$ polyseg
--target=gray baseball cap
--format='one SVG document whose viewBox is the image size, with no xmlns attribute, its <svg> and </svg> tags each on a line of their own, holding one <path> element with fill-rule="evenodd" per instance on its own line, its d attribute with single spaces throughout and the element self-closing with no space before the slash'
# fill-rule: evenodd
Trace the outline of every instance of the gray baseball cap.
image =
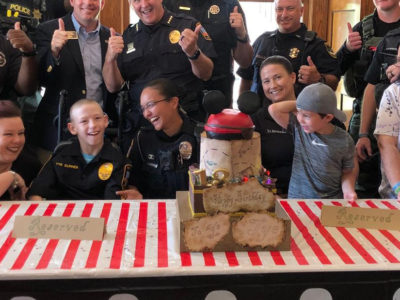
<svg viewBox="0 0 400 300">
<path fill-rule="evenodd" d="M 337 109 L 337 100 L 336 96 L 334 92 L 328 85 L 321 83 L 316 83 L 307 86 L 301 91 L 297 98 L 296 105 L 298 109 L 319 113 L 326 114 L 333 114 L 339 121 L 344 122 L 346 121 L 346 116 L 344 112 Z"/>
</svg>

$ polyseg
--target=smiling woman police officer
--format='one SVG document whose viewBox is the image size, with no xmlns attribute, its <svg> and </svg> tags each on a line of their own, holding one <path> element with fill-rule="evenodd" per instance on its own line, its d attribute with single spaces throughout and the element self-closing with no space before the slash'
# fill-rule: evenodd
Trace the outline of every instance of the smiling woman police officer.
<svg viewBox="0 0 400 300">
<path fill-rule="evenodd" d="M 170 79 L 158 79 L 148 83 L 143 90 L 140 99 L 141 108 L 144 118 L 150 122 L 152 126 L 140 129 L 135 136 L 130 157 L 133 164 L 132 174 L 130 184 L 135 185 L 145 199 L 158 199 L 169 198 L 174 199 L 176 191 L 188 189 L 188 169 L 191 164 L 198 162 L 198 145 L 194 135 L 195 123 L 179 110 L 179 92 L 177 87 Z M 135 188 L 117 193 L 128 199 L 136 199 L 140 198 Z"/>
</svg>

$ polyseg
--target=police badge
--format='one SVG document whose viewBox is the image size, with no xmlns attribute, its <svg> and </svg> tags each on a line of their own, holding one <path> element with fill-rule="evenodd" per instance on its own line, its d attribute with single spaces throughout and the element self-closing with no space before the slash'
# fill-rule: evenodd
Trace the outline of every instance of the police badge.
<svg viewBox="0 0 400 300">
<path fill-rule="evenodd" d="M 298 57 L 298 55 L 300 51 L 298 48 L 291 48 L 289 52 L 289 57 L 293 59 Z"/>
</svg>

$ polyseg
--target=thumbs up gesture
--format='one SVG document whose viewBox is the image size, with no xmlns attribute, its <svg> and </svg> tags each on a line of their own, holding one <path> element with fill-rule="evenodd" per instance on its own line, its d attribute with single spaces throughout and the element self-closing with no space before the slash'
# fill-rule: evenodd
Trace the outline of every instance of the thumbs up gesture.
<svg viewBox="0 0 400 300">
<path fill-rule="evenodd" d="M 237 36 L 237 38 L 244 40 L 246 37 L 247 31 L 246 33 L 246 28 L 245 28 L 242 14 L 238 12 L 238 6 L 235 6 L 233 10 L 230 14 L 229 18 L 229 22 L 232 28 L 234 29 Z"/>
<path fill-rule="evenodd" d="M 197 41 L 198 41 L 199 34 L 202 28 L 202 24 L 198 24 L 193 32 L 190 28 L 188 28 L 184 29 L 181 34 L 180 41 L 179 39 L 179 44 L 184 52 L 188 57 L 193 56 L 198 49 Z"/>
<path fill-rule="evenodd" d="M 347 23 L 348 31 L 348 36 L 346 42 L 346 47 L 349 51 L 353 52 L 361 48 L 362 46 L 362 41 L 360 33 L 356 31 L 353 31 L 353 30 L 350 23 Z"/>
<path fill-rule="evenodd" d="M 68 40 L 68 35 L 66 31 L 65 30 L 65 26 L 63 21 L 60 17 L 60 19 L 58 19 L 59 28 L 54 31 L 53 36 L 51 42 L 51 50 L 54 58 L 59 58 L 60 52 Z"/>
<path fill-rule="evenodd" d="M 20 22 L 16 22 L 14 25 L 14 29 L 10 29 L 7 33 L 7 38 L 10 42 L 13 47 L 20 50 L 20 51 L 25 53 L 32 52 L 34 49 L 32 41 L 29 38 L 26 34 L 21 28 Z"/>
<path fill-rule="evenodd" d="M 106 60 L 110 62 L 114 60 L 118 57 L 118 55 L 122 53 L 124 48 L 124 41 L 122 36 L 118 35 L 114 28 L 110 27 L 110 36 L 108 40 L 108 47 L 106 55 Z"/>
<path fill-rule="evenodd" d="M 318 71 L 315 65 L 310 56 L 308 56 L 307 59 L 308 65 L 302 65 L 299 70 L 298 75 L 298 82 L 302 83 L 307 85 L 310 84 L 318 82 L 321 77 L 321 75 Z"/>
</svg>

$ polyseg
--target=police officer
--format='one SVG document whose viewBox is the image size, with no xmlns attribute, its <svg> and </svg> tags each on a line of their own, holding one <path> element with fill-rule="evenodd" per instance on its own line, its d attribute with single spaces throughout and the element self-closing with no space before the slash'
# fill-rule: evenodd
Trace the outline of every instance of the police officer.
<svg viewBox="0 0 400 300">
<path fill-rule="evenodd" d="M 179 110 L 178 88 L 170 79 L 157 79 L 147 84 L 143 90 L 140 100 L 141 108 L 144 117 L 151 123 L 150 127 L 140 129 L 137 133 L 133 142 L 133 150 L 130 157 L 133 164 L 131 179 L 130 183 L 138 189 L 145 199 L 156 199 L 167 198 L 174 199 L 176 191 L 188 189 L 188 172 L 189 166 L 198 161 L 198 144 L 194 134 L 196 123 Z M 124 198 L 133 199 L 137 198 L 136 189 L 119 192 Z"/>
<path fill-rule="evenodd" d="M 4 34 L 6 32 L 13 27 L 14 23 L 18 21 L 21 22 L 21 28 L 31 36 L 34 32 L 39 23 L 56 18 L 64 16 L 68 11 L 72 11 L 72 8 L 68 0 L 0 0 L 0 6 L 1 10 L 0 17 L 0 28 Z"/>
<path fill-rule="evenodd" d="M 397 0 L 391 0 L 387 1 L 374 1 L 376 9 L 373 14 L 367 16 L 353 28 L 348 23 L 348 37 L 337 53 L 337 55 L 342 74 L 346 74 L 344 80 L 346 91 L 350 96 L 355 97 L 353 104 L 353 113 L 349 125 L 349 132 L 357 144 L 358 153 L 358 157 L 360 161 L 360 171 L 356 187 L 358 193 L 360 197 L 378 197 L 378 192 L 380 168 L 378 156 L 371 157 L 366 161 L 367 155 L 372 155 L 373 152 L 377 153 L 378 150 L 372 129 L 371 131 L 364 121 L 364 128 L 360 130 L 361 107 L 363 100 L 367 98 L 374 88 L 371 84 L 367 88 L 367 82 L 364 78 L 369 66 L 373 60 L 373 56 L 377 49 L 377 45 L 388 32 L 400 27 L 400 8 Z M 375 78 L 370 82 L 376 84 L 380 81 L 381 74 L 385 75 L 384 70 L 377 66 L 375 61 L 374 66 L 369 74 Z M 371 152 L 365 152 L 363 144 L 370 142 L 370 138 L 373 142 Z M 383 59 L 387 59 L 392 60 L 391 55 L 384 55 Z M 383 56 L 377 52 L 377 58 Z M 372 108 L 372 117 L 375 114 Z M 382 84 L 386 81 L 383 77 Z M 385 87 L 380 84 L 377 87 Z M 371 101 L 375 104 L 375 99 Z"/>
<path fill-rule="evenodd" d="M 245 23 L 244 13 L 238 0 L 205 0 L 201 1 L 195 0 L 163 0 L 164 6 L 172 12 L 187 14 L 200 21 L 210 35 L 212 39 L 217 55 L 213 60 L 214 64 L 214 69 L 212 77 L 206 84 L 206 90 L 218 90 L 222 91 L 229 102 L 227 106 L 231 105 L 232 101 L 232 94 L 234 78 L 233 71 L 233 59 L 238 63 L 240 67 L 246 68 L 250 66 L 253 54 L 253 50 L 250 44 Z"/>
<path fill-rule="evenodd" d="M 6 37 L 0 34 L 0 99 L 9 99 L 16 100 L 17 94 L 26 95 L 32 94 L 35 90 L 37 83 L 37 65 L 35 59 L 36 52 L 32 42 L 28 37 L 25 32 L 21 30 L 20 23 L 16 22 L 14 25 L 14 29 L 9 30 Z"/>
<path fill-rule="evenodd" d="M 296 95 L 307 85 L 312 83 L 321 82 L 325 83 L 335 90 L 339 80 L 340 72 L 335 55 L 332 52 L 330 48 L 325 45 L 323 40 L 317 37 L 315 32 L 308 31 L 305 25 L 300 22 L 301 17 L 303 13 L 303 8 L 301 0 L 275 0 L 275 5 L 276 21 L 279 29 L 272 32 L 266 32 L 259 37 L 255 42 L 253 46 L 254 50 L 254 55 L 251 69 L 238 69 L 238 75 L 242 77 L 241 87 L 241 91 L 250 89 L 263 95 L 259 75 L 259 67 L 262 61 L 266 58 L 273 55 L 280 55 L 286 57 L 292 64 L 297 77 L 295 87 Z"/>
<path fill-rule="evenodd" d="M 187 16 L 174 14 L 163 8 L 161 0 L 151 0 L 135 1 L 131 0 L 130 2 L 140 19 L 138 23 L 127 28 L 122 36 L 116 36 L 114 32 L 108 43 L 108 49 L 103 69 L 103 75 L 107 88 L 111 92 L 117 92 L 126 80 L 128 84 L 131 107 L 131 111 L 127 117 L 131 123 L 132 128 L 131 133 L 140 125 L 141 114 L 139 107 L 139 98 L 144 85 L 149 81 L 159 78 L 170 78 L 183 89 L 180 104 L 190 117 L 203 122 L 206 115 L 201 104 L 202 99 L 203 81 L 210 79 L 213 68 L 213 62 L 208 56 L 215 57 L 215 52 L 209 35 L 197 21 Z"/>
</svg>

